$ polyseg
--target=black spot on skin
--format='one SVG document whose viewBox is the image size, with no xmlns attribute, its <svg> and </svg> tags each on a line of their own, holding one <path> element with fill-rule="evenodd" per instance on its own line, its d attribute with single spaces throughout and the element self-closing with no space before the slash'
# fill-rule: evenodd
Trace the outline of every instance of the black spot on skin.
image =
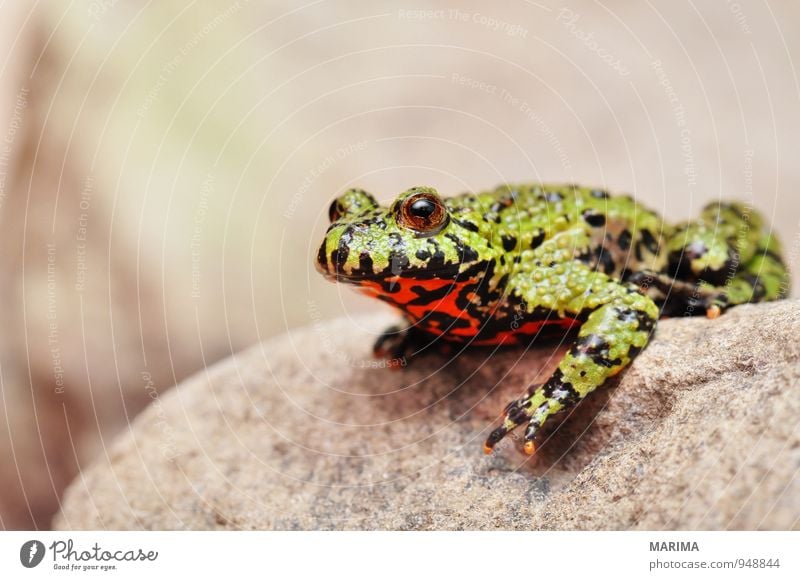
<svg viewBox="0 0 800 580">
<path fill-rule="evenodd" d="M 516 237 L 510 235 L 504 234 L 501 239 L 502 239 L 502 243 L 503 247 L 506 252 L 510 252 L 512 250 L 516 247 L 517 241 Z"/>
<path fill-rule="evenodd" d="M 440 250 L 437 250 L 432 256 L 428 263 L 428 266 L 432 272 L 438 269 L 444 268 L 446 265 L 445 261 L 446 257 L 444 253 Z"/>
<path fill-rule="evenodd" d="M 578 259 L 589 267 L 596 268 L 600 271 L 606 274 L 612 274 L 616 269 L 616 264 L 612 255 L 605 246 L 599 245 L 588 251 L 577 256 Z"/>
<path fill-rule="evenodd" d="M 635 245 L 634 247 L 635 253 L 636 258 L 639 263 L 643 262 L 643 258 L 642 249 L 643 245 L 641 241 L 642 240 L 638 240 Z"/>
<path fill-rule="evenodd" d="M 495 212 L 495 213 L 500 212 L 509 207 L 513 204 L 514 200 L 511 198 L 504 198 L 497 201 L 490 207 L 490 211 Z"/>
<path fill-rule="evenodd" d="M 472 232 L 478 233 L 479 229 L 478 225 L 466 220 L 454 220 L 457 224 Z"/>
<path fill-rule="evenodd" d="M 475 292 L 480 296 L 485 296 L 490 300 L 497 300 L 502 295 L 508 281 L 509 275 L 504 273 L 497 285 L 497 289 L 493 292 L 487 292 L 489 285 L 489 276 L 484 277 Z"/>
<path fill-rule="evenodd" d="M 431 256 L 430 252 L 424 249 L 418 249 L 415 255 L 417 259 L 422 260 L 428 260 Z"/>
<path fill-rule="evenodd" d="M 608 354 L 610 346 L 608 342 L 600 336 L 595 334 L 591 334 L 580 339 L 572 349 L 574 355 L 583 354 L 589 355 Z"/>
<path fill-rule="evenodd" d="M 515 423 L 520 424 L 527 422 L 528 418 L 524 408 L 519 401 L 515 401 L 508 405 L 505 412 L 508 417 L 511 421 Z"/>
<path fill-rule="evenodd" d="M 545 239 L 545 235 L 544 231 L 539 230 L 533 237 L 530 244 L 531 249 L 535 249 L 539 247 L 543 243 Z"/>
<path fill-rule="evenodd" d="M 354 274 L 367 275 L 371 275 L 373 272 L 373 262 L 372 258 L 369 253 L 365 251 L 360 254 L 359 259 L 359 268 L 353 272 Z"/>
<path fill-rule="evenodd" d="M 564 381 L 564 376 L 560 369 L 557 369 L 543 387 L 543 393 L 548 397 L 553 397 L 557 390 L 561 392 L 557 398 L 566 408 L 578 402 L 580 398 L 574 387 L 571 383 Z"/>
<path fill-rule="evenodd" d="M 605 199 L 609 198 L 609 194 L 605 191 L 603 190 L 595 189 L 590 192 L 591 196 L 595 198 L 601 199 Z"/>
<path fill-rule="evenodd" d="M 343 213 L 341 205 L 338 199 L 332 201 L 329 207 L 328 213 L 329 217 L 329 221 L 332 223 L 336 222 L 341 214 Z"/>
<path fill-rule="evenodd" d="M 465 245 L 461 239 L 451 233 L 444 235 L 454 243 L 459 254 L 460 262 L 475 262 L 478 258 L 478 254 L 472 247 Z"/>
<path fill-rule="evenodd" d="M 655 326 L 656 321 L 643 311 L 630 308 L 617 308 L 617 316 L 619 320 L 625 323 L 636 321 L 638 330 L 646 332 L 650 332 Z"/>
<path fill-rule="evenodd" d="M 458 308 L 467 312 L 468 315 L 474 319 L 479 319 L 483 317 L 479 312 L 475 311 L 475 307 L 470 300 L 470 295 L 473 293 L 479 297 L 479 301 L 482 305 L 490 300 L 489 283 L 491 278 L 491 274 L 483 276 L 478 283 L 473 286 L 465 286 L 460 292 L 456 298 L 455 303 Z M 507 275 L 504 280 L 507 281 Z"/>
<path fill-rule="evenodd" d="M 728 258 L 719 270 L 715 270 L 706 268 L 700 272 L 698 278 L 715 286 L 724 286 L 728 277 L 728 273 L 734 270 L 736 261 L 732 258 Z"/>
<path fill-rule="evenodd" d="M 548 380 L 543 386 L 543 390 L 545 395 L 549 396 L 552 394 L 552 390 L 559 387 L 563 384 L 564 375 L 560 368 L 556 368 L 556 369 Z M 548 395 L 548 386 L 550 392 Z"/>
<path fill-rule="evenodd" d="M 766 294 L 766 290 L 764 286 L 758 277 L 752 274 L 748 273 L 742 273 L 741 278 L 747 282 L 753 289 L 753 293 L 750 301 L 756 302 L 762 299 Z"/>
<path fill-rule="evenodd" d="M 346 262 L 349 254 L 349 248 L 346 246 L 341 246 L 331 252 L 331 261 L 337 269 L 341 269 Z"/>
<path fill-rule="evenodd" d="M 606 219 L 605 215 L 599 212 L 592 210 L 586 210 L 583 214 L 584 219 L 590 226 L 595 227 L 602 227 L 606 224 Z"/>
<path fill-rule="evenodd" d="M 648 229 L 642 229 L 641 234 L 642 240 L 649 252 L 654 255 L 658 254 L 660 250 L 660 246 L 658 241 Z"/>
<path fill-rule="evenodd" d="M 322 268 L 327 268 L 327 260 L 326 245 L 327 244 L 323 243 L 319 250 L 317 259 L 319 264 Z"/>
<path fill-rule="evenodd" d="M 445 264 L 445 255 L 443 251 L 442 252 L 437 242 L 432 239 L 428 239 L 427 243 L 432 246 L 433 250 L 432 255 L 428 263 L 428 267 L 431 271 L 443 268 Z"/>
<path fill-rule="evenodd" d="M 691 280 L 695 278 L 695 274 L 692 269 L 691 262 L 696 259 L 702 258 L 706 254 L 708 250 L 704 243 L 700 241 L 694 241 L 685 246 L 682 250 L 677 250 L 670 253 L 668 257 L 668 272 L 673 278 L 677 278 L 685 280 Z M 716 285 L 718 277 L 723 284 L 726 274 L 726 270 L 721 270 L 716 273 L 706 269 L 704 272 L 700 273 L 700 278 Z"/>
<path fill-rule="evenodd" d="M 606 274 L 610 274 L 614 272 L 616 268 L 616 265 L 614 261 L 613 256 L 609 253 L 605 247 L 599 245 L 598 250 L 598 267 Z"/>
<path fill-rule="evenodd" d="M 494 262 L 479 262 L 474 264 L 458 275 L 454 280 L 469 280 L 479 277 L 480 279 L 477 284 L 465 286 L 455 300 L 456 305 L 463 310 L 467 311 L 467 314 L 474 319 L 481 319 L 484 315 L 479 310 L 481 305 L 485 305 L 492 297 L 489 291 L 489 284 L 494 274 Z M 475 293 L 479 299 L 479 304 L 475 305 L 471 303 L 468 297 L 469 293 Z"/>
<path fill-rule="evenodd" d="M 603 366 L 607 368 L 611 368 L 621 364 L 621 359 L 619 358 L 612 360 L 607 359 L 609 358 L 601 357 L 593 357 L 593 362 L 598 365 Z"/>
<path fill-rule="evenodd" d="M 366 217 L 361 220 L 361 223 L 366 226 L 376 226 L 380 228 L 386 230 L 387 224 L 382 213 L 376 213 L 370 217 Z"/>
<path fill-rule="evenodd" d="M 620 248 L 624 251 L 628 251 L 630 249 L 632 240 L 632 236 L 629 230 L 626 229 L 620 233 L 618 240 L 618 244 Z"/>
<path fill-rule="evenodd" d="M 399 233 L 395 232 L 390 232 L 387 237 L 395 244 L 404 244 L 403 239 L 401 235 Z"/>
</svg>

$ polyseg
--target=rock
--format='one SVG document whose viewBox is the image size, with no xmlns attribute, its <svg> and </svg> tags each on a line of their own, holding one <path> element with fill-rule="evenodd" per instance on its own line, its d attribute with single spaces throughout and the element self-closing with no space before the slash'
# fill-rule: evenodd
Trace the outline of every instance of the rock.
<svg viewBox="0 0 800 580">
<path fill-rule="evenodd" d="M 61 529 L 787 529 L 800 528 L 800 430 L 800 301 L 738 307 L 715 321 L 701 318 L 662 320 L 656 338 L 618 382 L 593 394 L 559 425 L 551 426 L 537 456 L 530 460 L 510 440 L 489 457 L 482 455 L 481 444 L 508 399 L 552 370 L 563 347 L 552 343 L 532 348 L 425 354 L 403 370 L 380 368 L 369 355 L 374 333 L 391 320 L 383 316 L 321 322 L 256 346 L 197 375 L 152 404 L 96 464 L 71 485 L 56 524 Z"/>
</svg>

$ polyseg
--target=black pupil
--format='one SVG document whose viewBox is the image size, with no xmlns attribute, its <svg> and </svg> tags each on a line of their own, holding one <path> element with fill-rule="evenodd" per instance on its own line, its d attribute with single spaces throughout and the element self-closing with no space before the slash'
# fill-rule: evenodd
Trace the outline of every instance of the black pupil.
<svg viewBox="0 0 800 580">
<path fill-rule="evenodd" d="M 435 212 L 436 208 L 435 203 L 427 199 L 418 199 L 411 204 L 410 210 L 410 214 L 418 218 L 427 219 Z"/>
</svg>

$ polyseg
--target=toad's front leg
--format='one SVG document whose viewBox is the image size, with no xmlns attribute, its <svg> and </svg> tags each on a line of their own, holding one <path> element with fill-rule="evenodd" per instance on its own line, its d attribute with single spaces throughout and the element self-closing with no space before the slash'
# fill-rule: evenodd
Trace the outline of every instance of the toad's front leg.
<svg viewBox="0 0 800 580">
<path fill-rule="evenodd" d="M 386 329 L 378 338 L 373 347 L 373 353 L 376 358 L 387 359 L 389 367 L 400 367 L 405 366 L 410 358 L 417 355 L 431 343 L 432 336 L 420 330 L 409 321 L 404 325 L 393 325 Z"/>
<path fill-rule="evenodd" d="M 658 307 L 650 298 L 639 293 L 634 287 L 621 284 L 600 273 L 582 270 L 582 266 L 575 266 L 576 271 L 570 273 L 565 288 L 580 289 L 579 293 L 567 292 L 566 300 L 555 307 L 579 312 L 584 308 L 592 311 L 580 329 L 578 338 L 567 355 L 563 358 L 554 374 L 542 385 L 532 385 L 524 396 L 511 402 L 506 408 L 504 422 L 490 434 L 483 448 L 489 454 L 495 445 L 508 433 L 524 422 L 528 424 L 524 437 L 524 450 L 529 454 L 535 453 L 535 439 L 540 429 L 549 417 L 574 405 L 628 365 L 647 344 L 658 319 Z"/>
</svg>

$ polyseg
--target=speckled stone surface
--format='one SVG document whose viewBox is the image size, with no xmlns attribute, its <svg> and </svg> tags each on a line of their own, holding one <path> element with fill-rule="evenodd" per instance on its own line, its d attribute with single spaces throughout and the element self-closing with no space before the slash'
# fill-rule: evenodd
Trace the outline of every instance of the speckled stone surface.
<svg viewBox="0 0 800 580">
<path fill-rule="evenodd" d="M 126 433 L 107 448 L 107 453 L 70 486 L 55 526 L 66 529 L 800 529 L 800 301 L 740 307 L 714 321 L 701 318 L 662 320 L 655 340 L 616 384 L 595 393 L 559 425 L 551 425 L 537 457 L 528 459 L 511 440 L 489 458 L 481 453 L 481 443 L 505 404 L 528 382 L 547 376 L 564 348 L 557 340 L 526 349 L 423 355 L 402 371 L 379 368 L 369 356 L 374 334 L 392 319 L 388 316 L 324 321 L 254 347 L 203 372 L 151 404 Z"/>
</svg>

